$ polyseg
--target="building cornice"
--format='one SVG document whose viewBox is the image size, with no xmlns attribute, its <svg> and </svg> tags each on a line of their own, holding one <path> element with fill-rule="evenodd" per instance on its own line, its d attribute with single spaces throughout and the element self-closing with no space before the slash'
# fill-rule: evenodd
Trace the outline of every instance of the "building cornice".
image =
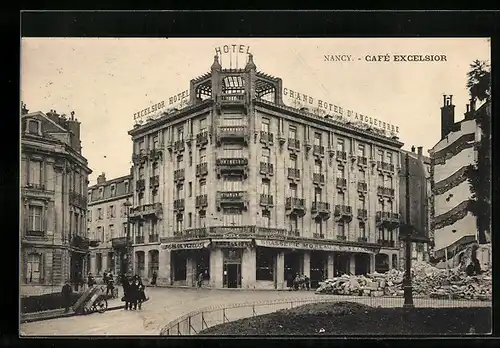
<svg viewBox="0 0 500 348">
<path fill-rule="evenodd" d="M 127 175 L 108 180 L 103 183 L 99 184 L 95 184 L 91 186 L 88 187 L 88 190 L 91 190 L 96 189 L 100 187 L 107 186 L 113 184 L 114 184 L 128 180 L 129 181 L 130 181 L 134 178 L 133 177 L 132 175 Z"/>
<path fill-rule="evenodd" d="M 87 203 L 89 207 L 97 205 L 104 203 L 108 203 L 114 201 L 116 201 L 133 197 L 133 193 L 129 193 L 118 196 L 115 196 L 101 199 L 93 201 L 90 201 Z"/>
</svg>

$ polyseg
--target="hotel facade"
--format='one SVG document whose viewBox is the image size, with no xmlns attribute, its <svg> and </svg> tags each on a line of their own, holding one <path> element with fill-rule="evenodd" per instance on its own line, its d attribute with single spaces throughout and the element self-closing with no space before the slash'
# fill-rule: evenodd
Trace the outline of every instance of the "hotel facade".
<svg viewBox="0 0 500 348">
<path fill-rule="evenodd" d="M 191 81 L 187 106 L 164 113 L 160 117 L 135 126 L 129 133 L 133 141 L 133 206 L 130 213 L 133 230 L 135 272 L 147 278 L 151 273 L 146 255 L 158 255 L 158 284 L 193 287 L 199 274 L 203 274 L 205 285 L 214 288 L 285 289 L 297 273 L 309 275 L 314 287 L 320 280 L 344 273 L 361 274 L 396 267 L 398 263 L 399 193 L 400 143 L 396 136 L 388 136 L 325 116 L 321 117 L 307 110 L 286 106 L 283 99 L 282 79 L 258 72 L 250 53 L 245 69 L 223 69 L 216 55 L 210 72 Z"/>
</svg>

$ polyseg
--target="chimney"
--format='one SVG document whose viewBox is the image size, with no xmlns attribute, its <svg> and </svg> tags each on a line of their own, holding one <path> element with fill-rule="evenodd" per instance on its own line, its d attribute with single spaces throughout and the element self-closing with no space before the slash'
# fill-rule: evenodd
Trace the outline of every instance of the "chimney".
<svg viewBox="0 0 500 348">
<path fill-rule="evenodd" d="M 26 108 L 26 104 L 21 101 L 21 115 L 25 115 L 28 114 L 29 110 Z"/>
<path fill-rule="evenodd" d="M 415 146 L 412 146 L 411 148 L 411 152 L 414 153 L 415 153 Z"/>
<path fill-rule="evenodd" d="M 445 138 L 450 132 L 455 122 L 454 117 L 454 110 L 455 106 L 452 103 L 452 95 L 443 95 L 443 107 L 441 107 L 441 139 Z"/>
<path fill-rule="evenodd" d="M 103 184 L 107 181 L 106 180 L 105 174 L 103 171 L 102 174 L 97 177 L 97 183 L 98 185 Z"/>
<path fill-rule="evenodd" d="M 80 129 L 80 123 L 74 116 L 75 112 L 73 110 L 71 113 L 71 118 L 67 121 L 66 122 L 66 129 L 67 129 L 72 133 L 71 138 L 71 147 L 77 151 L 77 152 L 81 153 Z"/>
<path fill-rule="evenodd" d="M 419 160 L 421 160 L 423 156 L 423 148 L 424 147 L 420 146 L 416 149 L 418 150 L 417 154 L 418 152 L 418 156 Z"/>
</svg>

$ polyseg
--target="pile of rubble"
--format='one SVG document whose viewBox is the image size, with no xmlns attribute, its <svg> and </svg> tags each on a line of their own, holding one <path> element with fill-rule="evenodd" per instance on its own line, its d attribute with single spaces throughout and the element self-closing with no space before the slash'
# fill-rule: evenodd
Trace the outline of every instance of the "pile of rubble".
<svg viewBox="0 0 500 348">
<path fill-rule="evenodd" d="M 492 285 L 491 270 L 486 270 L 482 274 L 475 276 L 467 276 L 460 266 L 453 269 L 438 269 L 424 262 L 414 262 L 412 269 L 412 280 L 413 294 L 419 296 L 435 298 L 470 299 L 491 300 L 492 294 Z M 372 296 L 403 296 L 403 284 L 404 272 L 393 269 L 383 274 L 376 272 L 372 274 L 352 276 L 345 275 L 324 281 L 320 283 L 316 293 L 347 295 Z"/>
</svg>

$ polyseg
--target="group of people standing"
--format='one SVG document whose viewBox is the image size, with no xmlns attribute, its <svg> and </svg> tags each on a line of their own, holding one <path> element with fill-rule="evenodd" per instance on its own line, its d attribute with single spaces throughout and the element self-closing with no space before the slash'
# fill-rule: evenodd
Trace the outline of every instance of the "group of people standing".
<svg viewBox="0 0 500 348">
<path fill-rule="evenodd" d="M 289 282 L 290 286 L 289 289 L 290 291 L 295 290 L 295 291 L 301 289 L 305 290 L 309 290 L 310 288 L 310 278 L 306 275 L 297 273 L 294 279 L 290 274 L 289 278 Z"/>
<path fill-rule="evenodd" d="M 122 299 L 125 303 L 125 310 L 132 310 L 142 309 L 142 303 L 148 300 L 145 293 L 145 287 L 141 279 L 138 275 L 136 275 L 132 277 L 125 277 L 124 275 L 122 283 L 124 292 L 124 295 Z"/>
</svg>

